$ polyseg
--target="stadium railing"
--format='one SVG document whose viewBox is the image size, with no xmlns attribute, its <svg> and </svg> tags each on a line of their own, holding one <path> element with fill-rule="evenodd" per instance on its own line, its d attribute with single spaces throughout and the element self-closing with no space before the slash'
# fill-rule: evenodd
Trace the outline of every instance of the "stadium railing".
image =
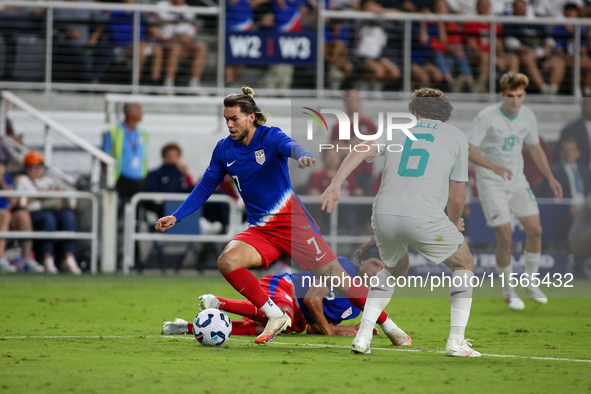
<svg viewBox="0 0 591 394">
<path fill-rule="evenodd" d="M 242 209 L 228 196 L 213 195 L 207 202 L 224 202 L 228 204 L 231 211 L 229 228 L 227 234 L 215 235 L 181 235 L 161 233 L 142 233 L 136 232 L 137 219 L 136 215 L 138 203 L 142 201 L 161 201 L 168 200 L 183 201 L 188 194 L 152 193 L 139 193 L 127 204 L 125 212 L 124 259 L 123 272 L 127 275 L 134 264 L 136 241 L 183 242 L 228 242 L 242 230 Z M 362 234 L 363 231 L 357 231 L 356 235 L 348 234 L 340 234 L 339 212 L 363 207 L 370 211 L 375 198 L 371 196 L 346 196 L 341 199 L 329 217 L 328 228 L 323 228 L 323 236 L 335 253 L 340 254 L 344 253 L 349 254 L 353 249 L 349 248 L 345 251 L 339 250 L 340 246 L 348 247 L 352 245 L 356 246 L 367 242 L 374 234 Z M 549 237 L 545 242 L 553 248 L 557 247 L 566 251 L 566 236 L 570 219 L 563 215 L 574 201 L 570 199 L 559 200 L 546 198 L 538 199 L 544 215 L 542 222 L 547 230 L 545 236 Z M 477 226 L 472 222 L 473 229 L 472 233 L 477 238 L 479 243 L 494 243 L 494 236 L 491 229 L 485 226 L 481 211 L 479 216 L 475 215 L 473 219 L 482 222 Z M 318 196 L 309 196 L 301 195 L 300 200 L 310 209 L 317 208 L 320 204 Z M 522 229 L 518 230 L 519 226 L 515 224 L 514 243 L 523 243 L 521 239 L 525 236 Z M 471 204 L 479 204 L 478 199 L 471 199 Z M 368 212 L 367 221 L 372 217 Z M 317 222 L 320 217 L 316 216 Z"/>
<path fill-rule="evenodd" d="M 38 231 L 16 231 L 0 232 L 0 238 L 7 239 L 44 239 L 67 240 L 89 240 L 91 245 L 90 250 L 90 268 L 92 274 L 96 274 L 98 269 L 99 217 L 99 203 L 98 199 L 93 193 L 76 191 L 57 191 L 35 192 L 22 192 L 16 191 L 0 190 L 0 197 L 11 198 L 38 198 L 42 199 L 49 198 L 78 199 L 85 199 L 91 201 L 91 209 L 90 213 L 91 223 L 91 232 L 75 231 L 77 232 L 63 231 L 48 232 Z"/>
<path fill-rule="evenodd" d="M 166 87 L 140 84 L 139 63 L 141 20 L 141 13 L 179 12 L 179 7 L 155 5 L 64 2 L 2 0 L 0 6 L 27 7 L 31 9 L 46 9 L 44 17 L 45 32 L 37 31 L 43 36 L 44 69 L 40 71 L 43 81 L 35 82 L 27 82 L 13 78 L 4 78 L 0 83 L 0 88 L 32 89 L 49 91 L 56 90 L 72 91 L 76 90 L 136 93 L 166 93 Z M 52 76 L 52 68 L 54 9 L 65 9 L 112 11 L 120 10 L 133 13 L 132 77 L 130 81 L 122 84 L 55 82 Z M 498 24 L 541 25 L 558 25 L 567 23 L 567 19 L 543 17 L 538 18 L 466 15 L 445 15 L 410 13 L 386 13 L 378 15 L 368 12 L 325 10 L 325 0 L 320 0 L 318 6 L 318 22 L 316 28 L 316 46 L 315 89 L 257 89 L 258 95 L 281 96 L 308 96 L 327 97 L 342 96 L 342 91 L 326 89 L 324 46 L 326 21 L 335 20 L 358 22 L 365 20 L 375 20 L 403 25 L 403 33 L 400 45 L 403 53 L 402 76 L 402 90 L 397 92 L 382 92 L 381 97 L 386 98 L 408 97 L 411 92 L 412 23 L 420 21 L 452 21 L 461 22 L 470 21 L 490 23 L 491 27 L 490 32 L 489 75 L 494 76 L 496 72 L 495 63 L 496 59 L 495 44 L 498 38 L 494 33 Z M 212 42 L 211 46 L 217 47 L 215 78 L 215 83 L 208 83 L 197 89 L 176 86 L 174 93 L 189 94 L 202 93 L 223 95 L 231 91 L 224 86 L 224 74 L 226 43 L 225 16 L 225 2 L 220 2 L 220 7 L 182 7 L 181 11 L 198 16 L 217 18 L 217 32 L 211 36 L 218 42 Z M 581 96 L 580 88 L 581 76 L 581 60 L 580 51 L 583 40 L 579 27 L 591 26 L 591 18 L 568 18 L 568 24 L 576 26 L 574 37 L 574 64 L 572 82 L 572 95 L 564 96 L 532 96 L 529 100 L 573 102 Z M 449 96 L 455 100 L 495 100 L 496 78 L 490 78 L 487 94 L 456 93 Z M 23 61 L 34 62 L 35 56 L 23 57 Z M 371 96 L 371 92 L 363 92 L 362 96 Z"/>
<path fill-rule="evenodd" d="M 231 197 L 223 195 L 212 195 L 207 202 L 216 202 L 228 204 L 230 211 L 228 230 L 225 234 L 210 235 L 198 234 L 191 235 L 187 234 L 147 233 L 141 233 L 136 231 L 138 221 L 137 214 L 137 210 L 138 204 L 142 201 L 164 202 L 165 201 L 183 201 L 187 198 L 188 194 L 180 193 L 150 193 L 143 192 L 134 195 L 131 200 L 125 207 L 124 242 L 123 273 L 129 275 L 130 268 L 134 266 L 135 258 L 135 242 L 140 241 L 177 242 L 228 242 L 237 234 L 241 231 L 242 223 L 242 209 Z"/>
</svg>

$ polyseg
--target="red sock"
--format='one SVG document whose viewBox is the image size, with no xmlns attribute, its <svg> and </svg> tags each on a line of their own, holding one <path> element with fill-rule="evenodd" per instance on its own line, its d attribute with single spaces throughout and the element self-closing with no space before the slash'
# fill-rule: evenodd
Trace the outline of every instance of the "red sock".
<svg viewBox="0 0 591 394">
<path fill-rule="evenodd" d="M 250 301 L 242 300 L 238 300 L 228 299 L 220 297 L 216 297 L 221 303 L 219 309 L 228 312 L 240 315 L 256 321 L 262 322 L 266 323 L 268 319 L 265 314 L 253 305 Z"/>
<path fill-rule="evenodd" d="M 247 335 L 252 336 L 256 335 L 256 322 L 253 320 L 248 321 L 236 320 L 232 320 L 232 330 L 231 335 Z"/>
<path fill-rule="evenodd" d="M 367 287 L 363 286 L 359 287 L 351 286 L 347 292 L 345 296 L 348 297 L 350 302 L 357 308 L 364 311 L 364 308 L 368 291 Z M 384 323 L 388 317 L 386 313 L 383 310 L 377 321 L 378 325 Z"/>
<path fill-rule="evenodd" d="M 187 334 L 193 334 L 193 324 L 192 322 L 188 322 L 187 325 L 188 330 Z"/>
<path fill-rule="evenodd" d="M 263 290 L 257 278 L 246 268 L 240 268 L 228 273 L 222 274 L 232 287 L 254 304 L 255 307 L 259 308 L 264 305 L 269 297 Z"/>
</svg>

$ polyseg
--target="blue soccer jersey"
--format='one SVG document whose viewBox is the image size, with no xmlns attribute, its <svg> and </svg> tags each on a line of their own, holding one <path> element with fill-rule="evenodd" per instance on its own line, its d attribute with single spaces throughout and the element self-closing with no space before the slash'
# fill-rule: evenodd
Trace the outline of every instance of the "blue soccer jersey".
<svg viewBox="0 0 591 394">
<path fill-rule="evenodd" d="M 354 319 L 360 314 L 360 310 L 353 306 L 348 298 L 341 296 L 330 288 L 330 293 L 323 300 L 323 307 L 325 316 L 334 324 L 337 325 L 344 320 Z M 296 298 L 302 314 L 308 323 L 313 323 L 313 320 L 303 301 L 303 299 L 310 288 L 309 284 L 314 283 L 314 277 L 317 283 L 319 283 L 319 278 L 309 271 L 302 271 L 291 275 L 292 282 Z M 339 256 L 338 261 L 346 272 L 353 278 L 357 275 L 359 267 L 345 257 Z"/>
<path fill-rule="evenodd" d="M 312 157 L 311 153 L 302 147 L 276 127 L 259 126 L 250 142 L 247 146 L 232 140 L 231 136 L 219 141 L 213 152 L 210 164 L 200 182 L 186 200 L 173 214 L 179 221 L 197 210 L 211 195 L 224 178 L 226 174 L 230 174 L 245 204 L 248 222 L 254 225 L 263 226 L 270 222 L 284 222 L 288 227 L 291 220 L 291 212 L 290 205 L 293 194 L 289 175 L 288 162 L 289 157 L 296 159 L 307 156 Z"/>
</svg>

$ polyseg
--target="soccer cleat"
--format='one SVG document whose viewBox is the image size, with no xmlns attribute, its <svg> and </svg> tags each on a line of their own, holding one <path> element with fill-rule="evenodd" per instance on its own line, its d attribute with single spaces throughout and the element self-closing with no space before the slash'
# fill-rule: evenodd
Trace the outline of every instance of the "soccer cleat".
<svg viewBox="0 0 591 394">
<path fill-rule="evenodd" d="M 188 322 L 184 320 L 179 318 L 175 318 L 174 322 L 167 321 L 162 324 L 162 328 L 161 333 L 163 335 L 182 335 L 188 333 Z"/>
<path fill-rule="evenodd" d="M 510 309 L 515 310 L 521 310 L 525 308 L 525 304 L 523 302 L 517 295 L 514 288 L 510 288 L 509 290 L 504 290 L 503 292 L 503 296 L 506 302 Z"/>
<path fill-rule="evenodd" d="M 3 256 L 3 257 L 0 258 L 0 273 L 14 273 L 17 271 L 17 267 L 11 264 L 10 263 L 7 258 Z"/>
<path fill-rule="evenodd" d="M 284 312 L 282 316 L 278 317 L 270 317 L 267 323 L 263 332 L 253 341 L 257 344 L 261 344 L 269 342 L 274 339 L 277 334 L 285 330 L 291 326 L 292 322 L 290 317 Z"/>
<path fill-rule="evenodd" d="M 548 299 L 546 295 L 536 286 L 534 286 L 530 284 L 528 287 L 523 287 L 524 290 L 530 294 L 534 301 L 544 304 L 548 302 Z"/>
<path fill-rule="evenodd" d="M 454 339 L 448 339 L 446 345 L 446 350 L 445 352 L 447 356 L 454 357 L 479 357 L 482 355 L 478 352 L 470 348 L 471 344 L 464 340 L 460 346 Z"/>
<path fill-rule="evenodd" d="M 81 275 L 83 271 L 79 268 L 78 264 L 75 259 L 72 255 L 69 255 L 64 261 L 63 265 L 68 272 L 75 275 Z"/>
<path fill-rule="evenodd" d="M 515 296 L 516 297 L 505 298 L 505 300 L 510 309 L 515 310 L 521 310 L 525 308 L 525 305 L 521 299 Z"/>
<path fill-rule="evenodd" d="M 366 339 L 365 335 L 357 335 L 354 339 L 351 345 L 351 351 L 352 353 L 361 354 L 369 354 L 371 353 L 370 342 Z"/>
<path fill-rule="evenodd" d="M 45 272 L 45 267 L 37 262 L 34 258 L 30 258 L 23 262 L 24 267 L 27 267 L 23 270 L 30 272 L 35 273 L 41 273 Z"/>
<path fill-rule="evenodd" d="M 395 328 L 391 330 L 385 335 L 391 340 L 391 341 L 393 345 L 398 346 L 412 346 L 412 341 L 409 335 L 399 328 Z"/>
<path fill-rule="evenodd" d="M 44 260 L 44 264 L 46 272 L 52 274 L 58 274 L 58 270 L 54 262 L 53 256 L 47 256 Z"/>
<path fill-rule="evenodd" d="M 221 302 L 212 294 L 205 294 L 201 296 L 199 296 L 199 307 L 200 311 L 204 311 L 203 310 L 212 308 L 219 309 Z"/>
</svg>

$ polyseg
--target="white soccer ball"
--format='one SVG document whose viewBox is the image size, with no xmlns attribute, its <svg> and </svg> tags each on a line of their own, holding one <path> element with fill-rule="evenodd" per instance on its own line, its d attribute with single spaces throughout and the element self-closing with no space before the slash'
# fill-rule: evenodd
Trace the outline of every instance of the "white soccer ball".
<svg viewBox="0 0 591 394">
<path fill-rule="evenodd" d="M 218 309 L 211 308 L 201 311 L 194 320 L 193 329 L 193 334 L 199 343 L 205 346 L 219 346 L 225 343 L 231 334 L 232 328 L 232 324 L 230 319 L 226 313 Z"/>
</svg>

